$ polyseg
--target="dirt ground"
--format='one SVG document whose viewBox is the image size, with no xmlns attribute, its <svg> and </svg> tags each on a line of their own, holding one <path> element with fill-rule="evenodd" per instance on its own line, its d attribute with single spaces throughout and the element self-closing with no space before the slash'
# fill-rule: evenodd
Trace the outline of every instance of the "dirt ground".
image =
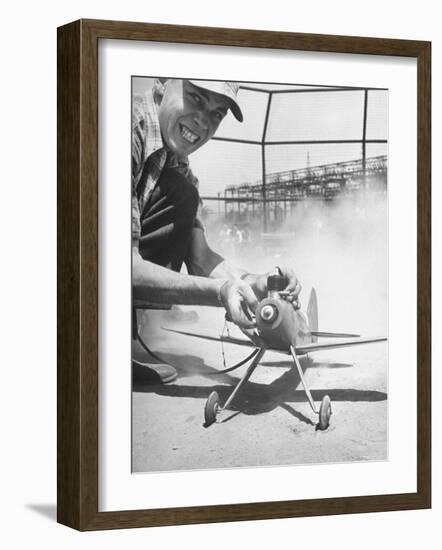
<svg viewBox="0 0 442 550">
<path fill-rule="evenodd" d="M 229 410 L 224 412 L 217 423 L 207 428 L 204 424 L 204 405 L 209 394 L 215 389 L 224 403 L 247 366 L 226 374 L 216 374 L 224 367 L 223 350 L 227 367 L 248 355 L 248 348 L 212 342 L 166 332 L 161 327 L 173 327 L 217 336 L 221 334 L 224 324 L 223 310 L 217 308 L 187 307 L 182 311 L 195 311 L 199 319 L 178 324 L 168 312 L 149 311 L 143 334 L 149 346 L 177 369 L 179 378 L 171 384 L 154 386 L 135 383 L 133 389 L 133 440 L 132 467 L 134 472 L 165 471 L 360 461 L 379 461 L 388 459 L 387 421 L 388 417 L 388 344 L 384 342 L 336 350 L 316 352 L 301 360 L 307 383 L 318 406 L 324 394 L 330 395 L 332 406 L 331 425 L 325 432 L 316 429 L 317 417 L 311 410 L 296 371 L 288 356 L 269 351 Z M 234 261 L 252 270 L 269 270 L 279 263 L 293 265 L 303 285 L 302 302 L 306 308 L 310 286 L 314 285 L 318 294 L 320 330 L 357 332 L 364 336 L 388 336 L 387 253 L 384 227 L 384 211 L 372 211 L 365 215 L 365 225 L 360 224 L 343 240 L 338 230 L 296 235 L 292 242 L 285 237 L 265 249 L 261 243 L 242 250 L 231 251 Z"/>
</svg>

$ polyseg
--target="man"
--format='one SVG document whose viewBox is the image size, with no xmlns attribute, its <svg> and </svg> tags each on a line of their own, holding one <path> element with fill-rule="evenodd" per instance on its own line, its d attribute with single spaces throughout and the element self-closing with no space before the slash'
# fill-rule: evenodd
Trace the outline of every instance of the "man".
<svg viewBox="0 0 442 550">
<path fill-rule="evenodd" d="M 267 274 L 251 274 L 230 264 L 210 248 L 207 242 L 203 226 L 198 218 L 199 197 L 197 180 L 189 168 L 188 157 L 212 138 L 229 109 L 240 123 L 243 117 L 237 98 L 238 85 L 230 82 L 169 79 L 163 84 L 158 80 L 142 98 L 135 97 L 133 107 L 132 146 L 132 231 L 133 269 L 132 274 L 134 307 L 139 308 L 151 304 L 169 304 L 223 306 L 234 323 L 244 329 L 253 328 L 252 314 L 255 310 L 259 299 L 266 295 Z M 144 368 L 143 378 L 165 383 L 176 379 L 176 371 L 169 365 L 142 364 L 135 362 L 134 368 Z M 288 281 L 287 289 L 296 308 L 300 286 L 292 269 L 281 268 Z M 189 274 L 179 273 L 184 262 Z"/>
</svg>

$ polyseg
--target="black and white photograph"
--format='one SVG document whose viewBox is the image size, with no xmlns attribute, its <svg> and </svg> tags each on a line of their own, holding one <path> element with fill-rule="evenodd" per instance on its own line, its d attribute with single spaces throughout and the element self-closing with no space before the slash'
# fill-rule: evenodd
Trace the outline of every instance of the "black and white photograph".
<svg viewBox="0 0 442 550">
<path fill-rule="evenodd" d="M 436 2 L 396 4 L 378 0 L 362 6 L 348 0 L 296 3 L 208 2 L 108 2 L 40 3 L 27 1 L 5 4 L 2 130 L 4 134 L 3 221 L 2 464 L 2 547 L 74 550 L 152 548 L 268 550 L 277 544 L 335 550 L 421 549 L 441 537 L 442 401 L 432 389 L 442 387 L 442 304 L 441 281 L 442 185 L 441 147 L 442 38 Z"/>
<path fill-rule="evenodd" d="M 169 78 L 165 76 L 132 76 L 132 183 L 131 187 L 132 261 L 132 473 L 140 473 L 375 461 L 388 461 L 388 89 L 296 83 L 242 82 Z"/>
</svg>

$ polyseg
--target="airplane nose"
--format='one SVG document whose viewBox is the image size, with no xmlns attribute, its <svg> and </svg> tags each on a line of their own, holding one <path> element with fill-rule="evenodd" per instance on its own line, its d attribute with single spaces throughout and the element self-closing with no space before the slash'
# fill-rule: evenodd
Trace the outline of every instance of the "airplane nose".
<svg viewBox="0 0 442 550">
<path fill-rule="evenodd" d="M 277 310 L 273 305 L 269 304 L 268 304 L 263 307 L 262 308 L 260 312 L 260 316 L 262 320 L 269 323 L 274 321 L 276 319 L 277 315 Z"/>
</svg>

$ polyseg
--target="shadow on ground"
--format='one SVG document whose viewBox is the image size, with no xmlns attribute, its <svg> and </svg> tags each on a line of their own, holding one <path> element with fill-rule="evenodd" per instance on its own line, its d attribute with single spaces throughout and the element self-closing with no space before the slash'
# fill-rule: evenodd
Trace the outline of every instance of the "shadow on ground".
<svg viewBox="0 0 442 550">
<path fill-rule="evenodd" d="M 171 354 L 163 354 L 164 359 L 177 368 L 179 380 L 188 377 L 198 375 L 214 381 L 212 385 L 150 385 L 134 380 L 133 388 L 134 392 L 145 393 L 153 393 L 163 396 L 182 398 L 188 398 L 207 399 L 211 392 L 216 391 L 222 403 L 226 401 L 235 386 L 239 382 L 239 377 L 223 374 L 218 374 L 217 370 L 205 364 L 201 358 L 189 355 L 183 356 L 175 356 Z M 245 414 L 254 415 L 268 412 L 280 406 L 300 420 L 311 424 L 310 420 L 290 406 L 289 403 L 305 403 L 307 399 L 304 391 L 296 389 L 301 381 L 297 370 L 292 368 L 270 383 L 261 383 L 248 381 L 231 406 L 231 411 L 240 411 Z M 311 389 L 312 398 L 319 403 L 325 395 L 329 396 L 332 402 L 372 402 L 383 401 L 387 399 L 387 393 L 374 390 L 363 390 L 351 388 L 325 389 Z M 301 358 L 301 364 L 303 371 L 316 365 L 310 358 Z M 293 364 L 285 361 L 278 364 L 285 368 Z M 340 369 L 348 366 L 345 364 L 338 364 Z M 323 368 L 327 364 L 319 363 Z M 334 364 L 330 364 L 330 368 L 335 368 Z"/>
<path fill-rule="evenodd" d="M 350 368 L 354 367 L 354 363 L 335 363 L 317 362 L 310 359 L 305 359 L 305 361 L 309 361 L 308 368 L 321 369 L 339 369 Z M 289 361 L 263 361 L 259 364 L 266 367 L 272 367 L 279 368 L 284 367 L 288 368 L 293 366 L 293 362 Z"/>
<path fill-rule="evenodd" d="M 26 508 L 35 512 L 51 520 L 56 521 L 57 515 L 57 508 L 55 504 L 26 504 L 25 506 Z"/>
<path fill-rule="evenodd" d="M 219 382 L 233 385 L 237 382 L 237 378 L 229 375 L 220 373 L 220 369 L 217 369 L 206 364 L 200 357 L 189 355 L 175 355 L 167 353 L 162 353 L 160 354 L 156 354 L 159 359 L 168 364 L 173 366 L 177 370 L 179 379 L 182 379 L 197 376 L 207 377 L 212 379 L 216 378 Z M 133 383 L 133 391 L 144 391 L 145 384 L 143 382 L 141 378 L 137 378 L 134 374 Z"/>
</svg>

